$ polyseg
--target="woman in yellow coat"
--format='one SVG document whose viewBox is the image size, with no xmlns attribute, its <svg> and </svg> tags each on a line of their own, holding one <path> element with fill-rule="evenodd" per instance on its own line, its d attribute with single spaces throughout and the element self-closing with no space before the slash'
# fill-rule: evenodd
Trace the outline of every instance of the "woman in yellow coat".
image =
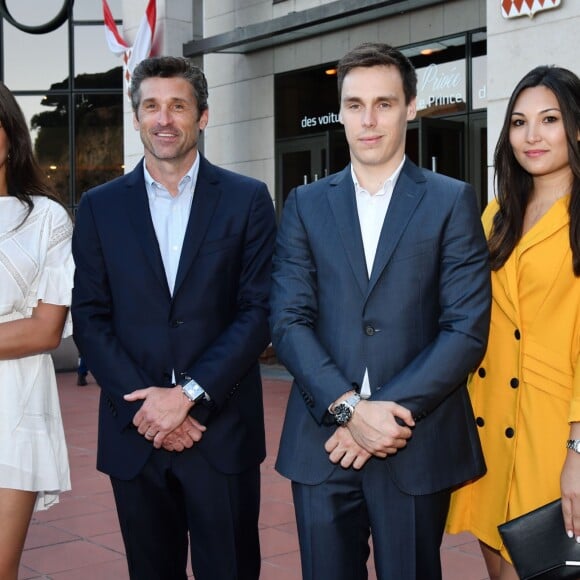
<svg viewBox="0 0 580 580">
<path fill-rule="evenodd" d="M 453 533 L 469 530 L 479 539 L 491 579 L 518 579 L 496 526 L 561 496 L 567 534 L 580 542 L 580 453 L 571 449 L 577 440 L 580 448 L 580 79 L 568 70 L 555 67 L 537 67 L 522 79 L 511 96 L 495 154 L 495 164 L 498 199 L 488 206 L 483 217 L 490 250 L 493 301 L 488 349 L 483 361 L 470 380 L 469 389 L 488 469 L 486 475 L 454 492 L 446 531 Z"/>
</svg>

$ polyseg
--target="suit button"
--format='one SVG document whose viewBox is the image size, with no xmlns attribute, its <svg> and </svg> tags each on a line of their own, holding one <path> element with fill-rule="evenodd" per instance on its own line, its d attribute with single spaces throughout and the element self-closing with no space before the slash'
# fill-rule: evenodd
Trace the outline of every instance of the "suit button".
<svg viewBox="0 0 580 580">
<path fill-rule="evenodd" d="M 368 336 L 372 336 L 374 335 L 376 331 L 375 330 L 371 325 L 367 325 L 364 330 L 366 335 Z"/>
<path fill-rule="evenodd" d="M 485 368 L 481 367 L 478 369 L 478 373 L 479 377 L 484 378 L 486 376 L 486 372 Z"/>
<path fill-rule="evenodd" d="M 505 436 L 508 438 L 513 438 L 515 432 L 513 428 L 510 427 L 505 430 Z"/>
<path fill-rule="evenodd" d="M 510 381 L 510 386 L 515 389 L 518 388 L 519 384 L 519 380 L 516 378 L 512 378 Z"/>
<path fill-rule="evenodd" d="M 516 340 L 520 340 L 521 336 L 519 329 L 516 329 L 514 333 L 514 335 Z"/>
<path fill-rule="evenodd" d="M 484 419 L 481 417 L 477 417 L 476 419 L 476 423 L 479 427 L 483 427 L 485 423 Z"/>
<path fill-rule="evenodd" d="M 178 319 L 171 321 L 170 325 L 172 328 L 176 328 L 183 324 L 185 322 L 182 320 Z"/>
</svg>

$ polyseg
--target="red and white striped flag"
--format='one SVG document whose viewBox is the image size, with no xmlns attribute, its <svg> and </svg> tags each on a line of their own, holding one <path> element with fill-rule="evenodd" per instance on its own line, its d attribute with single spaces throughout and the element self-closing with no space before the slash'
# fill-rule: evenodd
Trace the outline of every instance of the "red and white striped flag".
<svg viewBox="0 0 580 580">
<path fill-rule="evenodd" d="M 136 65 L 151 54 L 156 23 L 156 0 L 149 0 L 145 15 L 142 19 L 134 41 L 133 46 L 129 46 L 120 34 L 115 23 L 110 9 L 106 0 L 102 0 L 105 29 L 105 35 L 109 48 L 116 56 L 123 56 L 125 79 L 129 87 L 132 72 Z"/>
</svg>

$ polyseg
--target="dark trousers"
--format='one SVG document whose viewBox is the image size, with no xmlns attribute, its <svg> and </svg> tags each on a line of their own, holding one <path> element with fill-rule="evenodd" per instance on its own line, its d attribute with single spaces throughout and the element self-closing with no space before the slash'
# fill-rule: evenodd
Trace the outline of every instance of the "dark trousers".
<svg viewBox="0 0 580 580">
<path fill-rule="evenodd" d="M 306 485 L 293 482 L 292 487 L 299 534 L 303 580 L 366 580 L 369 550 L 369 537 L 372 529 L 373 551 L 378 580 L 441 580 L 440 546 L 449 505 L 450 491 L 424 496 L 410 496 L 400 491 L 393 482 L 384 460 L 372 459 L 359 471 L 338 467 L 328 480 L 318 485 Z"/>
<path fill-rule="evenodd" d="M 186 571 L 189 534 L 192 569 L 196 580 L 258 580 L 261 565 L 258 531 L 258 521 L 260 497 L 260 477 L 259 465 L 241 474 L 228 475 L 215 471 L 195 447 L 180 453 L 155 450 L 142 471 L 136 478 L 126 481 L 111 478 L 120 524 L 126 551 L 131 580 L 186 580 Z"/>
</svg>

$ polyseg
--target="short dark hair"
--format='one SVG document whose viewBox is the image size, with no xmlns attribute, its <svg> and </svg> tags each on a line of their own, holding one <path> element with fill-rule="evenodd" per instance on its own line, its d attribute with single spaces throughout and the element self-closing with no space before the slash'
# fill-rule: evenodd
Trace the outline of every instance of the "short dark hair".
<svg viewBox="0 0 580 580">
<path fill-rule="evenodd" d="M 337 66 L 337 74 L 339 102 L 342 94 L 342 87 L 345 76 L 353 69 L 358 67 L 395 66 L 399 71 L 402 78 L 406 104 L 409 104 L 411 100 L 417 96 L 417 77 L 416 72 L 411 62 L 403 53 L 389 45 L 384 43 L 372 43 L 368 42 L 360 45 L 346 54 L 340 60 Z"/>
<path fill-rule="evenodd" d="M 130 95 L 133 111 L 137 113 L 141 97 L 140 86 L 145 79 L 154 77 L 169 78 L 180 77 L 185 79 L 191 84 L 196 101 L 199 115 L 208 109 L 208 89 L 206 77 L 200 68 L 192 64 L 190 60 L 184 57 L 166 56 L 150 57 L 142 61 L 136 66 L 131 76 Z"/>
</svg>

